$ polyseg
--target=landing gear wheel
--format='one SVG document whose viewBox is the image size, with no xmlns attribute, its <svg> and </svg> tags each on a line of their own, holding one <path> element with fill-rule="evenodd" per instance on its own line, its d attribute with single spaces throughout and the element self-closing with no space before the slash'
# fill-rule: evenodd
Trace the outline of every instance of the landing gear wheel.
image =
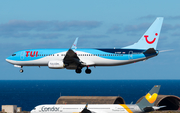
<svg viewBox="0 0 180 113">
<path fill-rule="evenodd" d="M 20 73 L 23 73 L 23 69 L 20 69 Z"/>
<path fill-rule="evenodd" d="M 89 69 L 87 69 L 85 70 L 86 74 L 90 74 L 91 72 L 91 70 Z"/>
<path fill-rule="evenodd" d="M 76 73 L 81 73 L 83 71 L 80 69 L 76 69 L 76 71 L 75 69 Z"/>
</svg>

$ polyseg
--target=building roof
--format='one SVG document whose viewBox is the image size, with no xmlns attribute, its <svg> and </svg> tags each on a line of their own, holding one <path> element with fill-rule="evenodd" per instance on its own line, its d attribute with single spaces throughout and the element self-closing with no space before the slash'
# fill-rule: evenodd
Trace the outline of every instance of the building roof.
<svg viewBox="0 0 180 113">
<path fill-rule="evenodd" d="M 123 98 L 118 96 L 61 96 L 61 98 L 60 96 L 56 102 L 56 104 L 87 104 L 85 103 L 92 104 L 125 104 L 125 102 Z"/>
<path fill-rule="evenodd" d="M 154 106 L 167 106 L 163 108 L 160 109 L 163 110 L 179 110 L 180 108 L 180 103 L 179 105 L 180 101 L 180 98 L 176 96 L 172 95 L 158 95 L 158 96 L 155 102 Z M 140 98 L 136 103 L 139 103 L 142 99 L 144 96 Z"/>
</svg>

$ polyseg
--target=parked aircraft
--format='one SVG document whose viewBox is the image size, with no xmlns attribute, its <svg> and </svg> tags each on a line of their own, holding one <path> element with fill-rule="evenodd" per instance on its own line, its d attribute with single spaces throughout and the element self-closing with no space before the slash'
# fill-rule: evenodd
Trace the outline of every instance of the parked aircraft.
<svg viewBox="0 0 180 113">
<path fill-rule="evenodd" d="M 77 47 L 77 43 L 78 39 L 77 37 L 75 41 L 70 49 L 31 49 L 19 51 L 14 53 L 6 59 L 6 61 L 12 64 L 16 67 L 21 67 L 20 71 L 22 74 L 23 70 L 22 67 L 27 66 L 47 66 L 52 69 L 61 69 L 65 68 L 68 69 L 72 69 L 76 71 L 76 73 L 81 73 L 83 67 L 87 68 L 85 71 L 88 74 L 92 73 L 89 67 L 96 66 L 112 66 L 123 65 L 132 63 L 140 61 L 144 61 L 152 57 L 157 56 L 159 52 L 156 49 L 163 21 L 163 17 L 158 17 L 145 33 L 140 39 L 138 42 L 132 45 L 118 49 L 115 48 L 111 49 L 103 49 L 99 48 L 93 49 L 78 49 Z"/>
<path fill-rule="evenodd" d="M 154 106 L 154 104 L 158 95 L 159 89 L 160 89 L 160 85 L 155 85 L 144 97 L 139 103 L 135 104 L 128 104 L 130 105 L 122 104 L 85 104 L 87 105 L 79 104 L 58 104 L 42 105 L 36 106 L 32 111 L 31 109 L 31 113 L 135 113 L 144 112 L 148 112 L 160 109 L 161 108 L 166 106 Z"/>
</svg>

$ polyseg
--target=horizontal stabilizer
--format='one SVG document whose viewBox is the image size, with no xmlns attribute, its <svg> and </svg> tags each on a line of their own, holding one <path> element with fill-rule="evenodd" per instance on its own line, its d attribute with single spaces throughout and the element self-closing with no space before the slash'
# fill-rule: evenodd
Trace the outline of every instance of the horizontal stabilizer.
<svg viewBox="0 0 180 113">
<path fill-rule="evenodd" d="M 162 50 L 158 52 L 162 52 L 173 51 L 175 49 L 170 49 L 168 50 Z"/>
<path fill-rule="evenodd" d="M 167 106 L 154 106 L 152 107 L 155 111 L 156 110 L 166 107 Z"/>
</svg>

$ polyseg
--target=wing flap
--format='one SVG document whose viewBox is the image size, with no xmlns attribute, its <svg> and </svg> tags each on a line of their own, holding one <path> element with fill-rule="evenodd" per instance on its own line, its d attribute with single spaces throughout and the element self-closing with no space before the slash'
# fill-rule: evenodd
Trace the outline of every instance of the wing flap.
<svg viewBox="0 0 180 113">
<path fill-rule="evenodd" d="M 82 61 L 82 65 L 86 66 L 90 66 L 95 65 L 95 63 L 89 60 L 80 60 Z"/>
</svg>

